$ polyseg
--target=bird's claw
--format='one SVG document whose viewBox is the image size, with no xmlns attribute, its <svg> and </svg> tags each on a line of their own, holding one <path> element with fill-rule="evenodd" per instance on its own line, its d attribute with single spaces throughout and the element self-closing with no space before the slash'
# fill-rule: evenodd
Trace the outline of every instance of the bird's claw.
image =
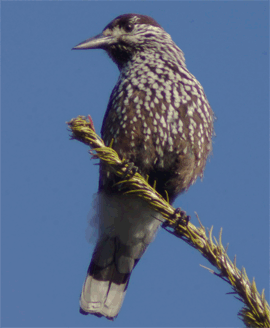
<svg viewBox="0 0 270 328">
<path fill-rule="evenodd" d="M 122 163 L 123 165 L 126 169 L 125 173 L 123 174 L 122 179 L 125 180 L 128 176 L 128 178 L 132 178 L 138 171 L 138 167 L 132 162 L 127 162 L 129 161 L 125 160 Z M 127 164 L 127 168 L 126 166 Z"/>
<path fill-rule="evenodd" d="M 183 224 L 183 222 L 185 226 L 187 226 L 191 218 L 189 214 L 188 216 L 185 211 L 181 210 L 181 208 L 177 207 L 172 215 L 173 222 L 174 221 L 172 225 L 175 227 L 179 224 Z M 171 224 L 167 221 L 165 221 L 162 226 L 164 228 Z"/>
</svg>

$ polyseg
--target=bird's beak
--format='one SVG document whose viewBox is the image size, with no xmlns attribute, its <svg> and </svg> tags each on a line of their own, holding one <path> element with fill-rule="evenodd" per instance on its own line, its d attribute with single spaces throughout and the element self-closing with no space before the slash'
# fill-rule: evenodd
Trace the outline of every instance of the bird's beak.
<svg viewBox="0 0 270 328">
<path fill-rule="evenodd" d="M 106 36 L 102 33 L 94 37 L 88 39 L 82 42 L 76 46 L 72 48 L 72 50 L 91 49 L 103 49 L 112 44 L 113 42 L 113 37 L 111 36 Z"/>
</svg>

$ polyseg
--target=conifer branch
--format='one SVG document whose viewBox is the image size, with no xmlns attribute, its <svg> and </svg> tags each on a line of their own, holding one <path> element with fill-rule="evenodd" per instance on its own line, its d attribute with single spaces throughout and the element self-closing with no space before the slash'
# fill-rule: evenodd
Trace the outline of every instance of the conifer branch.
<svg viewBox="0 0 270 328">
<path fill-rule="evenodd" d="M 110 147 L 106 147 L 100 137 L 96 135 L 91 116 L 87 122 L 85 117 L 80 116 L 67 123 L 71 132 L 71 138 L 81 141 L 93 149 L 89 152 L 95 157 L 107 163 L 116 175 L 123 178 L 120 183 L 129 190 L 124 193 L 132 193 L 146 200 L 155 210 L 160 212 L 167 221 L 163 226 L 167 231 L 184 241 L 199 251 L 219 272 L 207 268 L 210 272 L 224 280 L 231 285 L 236 298 L 244 303 L 244 307 L 239 311 L 238 315 L 247 327 L 270 327 L 270 308 L 265 298 L 264 289 L 261 294 L 257 291 L 254 279 L 250 282 L 244 268 L 240 271 L 236 266 L 236 257 L 232 263 L 222 243 L 222 229 L 220 232 L 218 241 L 212 236 L 213 226 L 207 233 L 205 228 L 197 216 L 200 225 L 198 228 L 189 222 L 189 217 L 184 212 L 174 208 L 152 187 L 147 182 L 139 173 L 131 173 L 129 167 L 125 160 L 121 160 L 116 152 Z"/>
</svg>

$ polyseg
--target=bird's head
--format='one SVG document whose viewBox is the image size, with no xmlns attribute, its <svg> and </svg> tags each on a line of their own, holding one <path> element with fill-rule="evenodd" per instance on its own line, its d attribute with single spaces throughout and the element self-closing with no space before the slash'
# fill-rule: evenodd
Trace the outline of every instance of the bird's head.
<svg viewBox="0 0 270 328">
<path fill-rule="evenodd" d="M 136 14 L 124 14 L 116 18 L 103 29 L 102 33 L 83 42 L 74 47 L 73 49 L 104 49 L 112 59 L 120 68 L 134 56 L 138 53 L 153 51 L 158 51 L 161 45 L 167 42 L 171 42 L 171 38 L 155 20 L 148 16 Z"/>
</svg>

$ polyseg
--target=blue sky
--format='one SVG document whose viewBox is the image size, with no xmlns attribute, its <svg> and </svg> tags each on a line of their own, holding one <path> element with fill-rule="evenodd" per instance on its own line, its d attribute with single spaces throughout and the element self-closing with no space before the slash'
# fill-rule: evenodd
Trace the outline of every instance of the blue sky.
<svg viewBox="0 0 270 328">
<path fill-rule="evenodd" d="M 118 69 L 102 50 L 71 51 L 72 47 L 84 40 L 99 33 L 115 17 L 124 13 L 139 13 L 151 16 L 159 22 L 184 52 L 188 68 L 202 84 L 216 116 L 213 154 L 207 166 L 203 183 L 199 181 L 176 200 L 175 207 L 180 206 L 192 216 L 192 223 L 198 225 L 194 212 L 198 213 L 203 224 L 209 228 L 214 224 L 214 235 L 218 237 L 219 229 L 223 227 L 223 244 L 229 243 L 228 252 L 232 259 L 236 253 L 238 268 L 244 266 L 250 279 L 254 277 L 260 292 L 264 287 L 268 296 L 269 240 L 268 140 L 269 66 L 269 4 L 265 1 L 225 2 L 137 1 L 25 2 L 2 1 L 2 9 L 2 59 L 2 97 L 1 101 L 2 133 L 2 326 L 17 327 L 119 327 L 146 326 L 187 327 L 238 327 L 243 325 L 236 315 L 242 304 L 231 295 L 225 295 L 231 291 L 230 286 L 201 267 L 200 264 L 211 267 L 201 255 L 182 241 L 161 230 L 133 273 L 123 306 L 115 322 L 79 314 L 79 297 L 93 248 L 86 240 L 87 216 L 91 208 L 92 197 L 97 190 L 98 169 L 90 159 L 87 147 L 76 141 L 70 141 L 65 122 L 79 115 L 91 115 L 99 132 L 110 93 L 118 77 Z"/>
</svg>

